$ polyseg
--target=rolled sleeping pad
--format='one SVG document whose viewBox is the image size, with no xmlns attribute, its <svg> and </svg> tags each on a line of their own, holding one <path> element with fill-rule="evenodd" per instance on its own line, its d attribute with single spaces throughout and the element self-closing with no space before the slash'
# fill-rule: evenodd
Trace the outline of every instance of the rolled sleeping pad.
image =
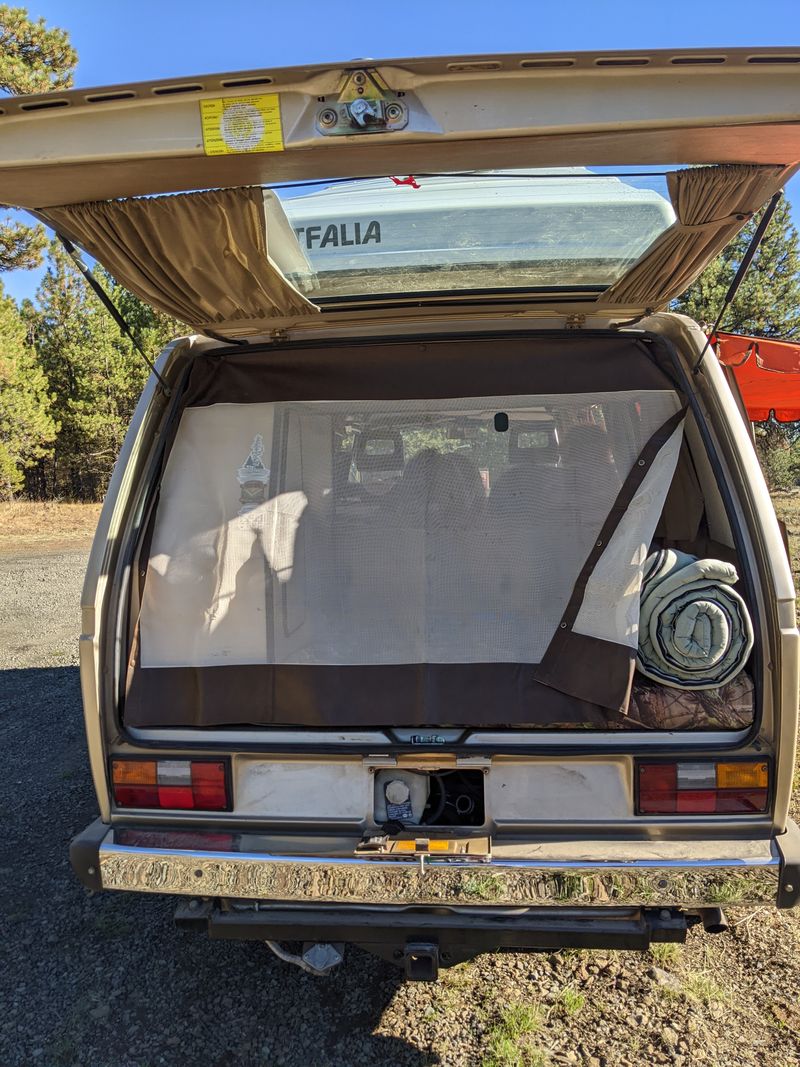
<svg viewBox="0 0 800 1067">
<path fill-rule="evenodd" d="M 736 570 L 730 563 L 712 559 L 699 559 L 686 553 L 665 549 L 651 554 L 646 561 L 640 599 L 639 640 L 637 667 L 642 674 L 666 686 L 685 689 L 715 689 L 732 680 L 745 666 L 753 645 L 752 621 L 743 599 L 731 586 L 739 579 Z"/>
</svg>

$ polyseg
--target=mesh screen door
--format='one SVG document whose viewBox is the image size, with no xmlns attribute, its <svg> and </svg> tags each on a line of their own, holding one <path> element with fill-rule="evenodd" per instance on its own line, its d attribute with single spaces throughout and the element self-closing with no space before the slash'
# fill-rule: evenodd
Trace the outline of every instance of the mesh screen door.
<svg viewBox="0 0 800 1067">
<path fill-rule="evenodd" d="M 625 481 L 650 438 L 681 406 L 670 389 L 422 400 L 251 403 L 217 403 L 185 410 L 165 468 L 140 615 L 141 667 L 199 667 L 240 664 L 326 665 L 539 663 L 553 637 L 579 574 Z M 589 581 L 575 630 L 634 648 L 642 564 L 675 468 L 681 433 L 678 429 L 659 453 Z"/>
</svg>

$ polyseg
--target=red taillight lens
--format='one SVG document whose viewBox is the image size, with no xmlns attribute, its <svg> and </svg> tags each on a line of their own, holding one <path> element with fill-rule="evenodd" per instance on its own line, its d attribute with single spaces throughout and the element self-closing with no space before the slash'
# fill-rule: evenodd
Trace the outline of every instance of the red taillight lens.
<svg viewBox="0 0 800 1067">
<path fill-rule="evenodd" d="M 179 760 L 159 760 L 157 764 L 157 775 L 159 808 L 194 809 L 196 805 L 192 790 L 191 775 L 191 765 L 189 761 Z"/>
<path fill-rule="evenodd" d="M 766 812 L 768 803 L 769 765 L 763 761 L 742 761 L 731 762 L 698 761 L 694 762 L 658 763 L 638 763 L 638 814 L 753 814 Z"/>
<path fill-rule="evenodd" d="M 679 790 L 676 795 L 676 801 L 674 811 L 678 814 L 688 814 L 713 813 L 717 810 L 716 806 L 717 798 L 716 790 Z"/>
<path fill-rule="evenodd" d="M 225 762 L 202 760 L 158 760 L 114 759 L 112 763 L 112 780 L 114 796 L 117 807 L 216 811 L 229 810 L 230 803 Z"/>
<path fill-rule="evenodd" d="M 225 810 L 228 805 L 225 770 L 224 763 L 218 763 L 193 761 L 191 765 L 191 785 L 196 807 L 206 810 Z"/>
<path fill-rule="evenodd" d="M 234 851 L 235 838 L 232 833 L 209 832 L 204 831 L 168 830 L 151 829 L 145 830 L 136 828 L 116 827 L 114 831 L 114 839 L 117 844 L 150 849 L 175 850 Z"/>
<path fill-rule="evenodd" d="M 743 814 L 761 813 L 766 811 L 768 794 L 766 789 L 754 790 L 747 790 L 738 789 L 734 790 L 720 790 L 717 794 L 716 812 L 720 813 Z"/>
<path fill-rule="evenodd" d="M 639 812 L 650 814 L 668 814 L 675 813 L 676 809 L 677 777 L 677 768 L 675 764 L 639 764 Z"/>
</svg>

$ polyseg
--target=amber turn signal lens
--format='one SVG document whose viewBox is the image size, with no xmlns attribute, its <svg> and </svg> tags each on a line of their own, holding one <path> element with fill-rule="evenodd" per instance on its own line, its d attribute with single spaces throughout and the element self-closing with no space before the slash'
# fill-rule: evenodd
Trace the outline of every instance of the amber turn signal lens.
<svg viewBox="0 0 800 1067">
<path fill-rule="evenodd" d="M 429 839 L 421 838 L 419 839 L 405 839 L 397 840 L 394 844 L 393 851 L 396 852 L 422 853 L 427 852 L 448 852 L 451 847 L 451 843 L 449 839 Z"/>
<path fill-rule="evenodd" d="M 112 764 L 113 785 L 135 785 L 139 786 L 156 785 L 157 779 L 156 762 L 152 760 L 114 760 Z"/>
<path fill-rule="evenodd" d="M 742 762 L 716 763 L 716 783 L 718 789 L 765 789 L 768 785 L 768 764 L 762 761 Z"/>
</svg>

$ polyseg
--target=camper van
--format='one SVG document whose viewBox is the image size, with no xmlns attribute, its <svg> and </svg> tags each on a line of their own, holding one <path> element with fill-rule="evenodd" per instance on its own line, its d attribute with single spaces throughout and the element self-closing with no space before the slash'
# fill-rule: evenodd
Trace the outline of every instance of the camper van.
<svg viewBox="0 0 800 1067">
<path fill-rule="evenodd" d="M 419 981 L 483 952 L 590 947 L 637 949 L 684 938 L 692 925 L 723 931 L 726 906 L 794 907 L 800 900 L 800 831 L 788 817 L 798 713 L 798 636 L 791 568 L 753 445 L 746 399 L 705 327 L 669 309 L 727 243 L 774 200 L 800 163 L 797 50 L 451 57 L 263 70 L 5 99 L 0 117 L 0 201 L 31 212 L 140 297 L 187 327 L 155 360 L 109 485 L 83 589 L 80 664 L 85 724 L 99 817 L 71 842 L 72 868 L 90 890 L 174 895 L 177 922 L 217 937 L 263 940 L 280 959 L 321 976 L 344 962 L 348 944 L 379 954 Z M 779 373 L 765 414 L 781 406 Z"/>
</svg>

